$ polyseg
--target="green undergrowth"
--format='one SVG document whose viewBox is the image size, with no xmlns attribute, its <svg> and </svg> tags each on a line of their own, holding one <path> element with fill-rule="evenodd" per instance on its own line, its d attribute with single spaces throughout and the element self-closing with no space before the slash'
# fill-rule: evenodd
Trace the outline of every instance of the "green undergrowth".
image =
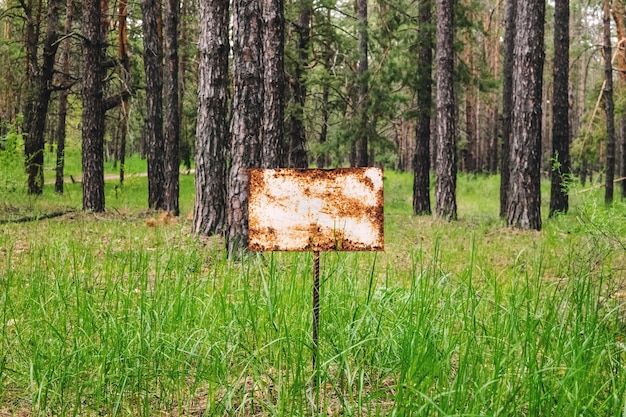
<svg viewBox="0 0 626 417">
<path fill-rule="evenodd" d="M 209 416 L 378 416 L 626 416 L 626 272 L 626 206 L 619 201 L 607 209 L 594 194 L 576 194 L 570 214 L 545 220 L 542 232 L 509 230 L 497 217 L 497 178 L 462 178 L 459 182 L 459 220 L 451 223 L 410 215 L 410 176 L 387 172 L 384 253 L 322 253 L 319 346 L 316 369 L 312 367 L 312 255 L 308 253 L 253 253 L 236 262 L 226 260 L 221 239 L 191 236 L 189 219 L 171 219 L 128 206 L 98 215 L 78 212 L 52 219 L 0 226 L 0 415 Z"/>
</svg>

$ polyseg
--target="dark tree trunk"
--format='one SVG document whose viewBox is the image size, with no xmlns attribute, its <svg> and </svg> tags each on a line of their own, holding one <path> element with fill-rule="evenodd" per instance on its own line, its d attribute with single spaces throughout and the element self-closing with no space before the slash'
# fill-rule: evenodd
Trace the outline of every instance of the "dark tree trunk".
<svg viewBox="0 0 626 417">
<path fill-rule="evenodd" d="M 510 149 L 512 122 L 513 94 L 513 76 L 514 54 L 515 30 L 517 10 L 517 0 L 506 0 L 503 71 L 502 112 L 502 142 L 500 170 L 501 175 L 500 192 L 500 217 L 506 218 L 509 186 L 510 170 Z"/>
<path fill-rule="evenodd" d="M 105 111 L 103 93 L 103 85 L 106 73 L 101 63 L 106 61 L 107 31 L 108 27 L 107 10 L 108 6 L 106 0 L 83 0 L 82 20 L 83 24 L 83 54 L 82 119 L 82 158 L 83 180 L 83 210 L 90 210 L 96 212 L 104 211 L 105 207 L 104 188 L 104 169 L 103 152 L 105 124 Z"/>
<path fill-rule="evenodd" d="M 513 69 L 513 91 L 512 124 L 510 148 L 510 172 L 507 209 L 507 223 L 512 226 L 524 229 L 541 230 L 541 211 L 540 168 L 542 105 L 542 78 L 544 58 L 544 28 L 545 4 L 543 0 L 518 3 Z"/>
<path fill-rule="evenodd" d="M 195 195 L 192 231 L 196 234 L 209 235 L 222 234 L 226 229 L 227 169 L 226 157 L 229 144 L 228 118 L 228 91 L 229 79 L 228 68 L 229 44 L 229 0 L 215 0 L 208 2 L 200 2 L 199 72 L 198 105 L 195 156 Z"/>
<path fill-rule="evenodd" d="M 146 119 L 145 123 L 148 167 L 148 203 L 150 209 L 165 209 L 165 203 L 164 197 L 165 191 L 165 151 L 163 129 L 163 61 L 161 4 L 159 0 L 141 0 L 141 6 L 143 19 L 144 65 L 146 76 Z"/>
<path fill-rule="evenodd" d="M 614 190 L 615 164 L 615 132 L 613 90 L 613 72 L 611 59 L 612 55 L 611 36 L 611 29 L 610 24 L 611 18 L 610 14 L 611 0 L 604 0 L 603 5 L 604 50 L 605 74 L 605 85 L 603 94 L 606 116 L 606 168 L 605 191 L 605 204 L 611 204 L 613 200 Z"/>
<path fill-rule="evenodd" d="M 276 168 L 284 166 L 284 83 L 284 31 L 283 0 L 262 0 L 263 14 L 263 46 L 264 90 L 263 132 L 262 143 L 262 168 Z"/>
<path fill-rule="evenodd" d="M 300 9 L 297 20 L 295 23 L 296 37 L 296 57 L 295 70 L 291 85 L 293 102 L 289 120 L 290 126 L 290 139 L 288 159 L 288 166 L 296 168 L 304 168 L 308 167 L 308 156 L 306 146 L 306 136 L 304 122 L 304 108 L 306 101 L 307 90 L 306 87 L 306 68 L 309 64 L 309 47 L 311 26 L 312 7 L 313 9 L 312 0 L 299 0 L 298 5 Z"/>
<path fill-rule="evenodd" d="M 40 77 L 40 69 L 38 60 L 39 38 L 41 27 L 42 0 L 29 0 L 21 3 L 24 11 L 25 22 L 24 27 L 25 59 L 25 79 L 26 83 L 25 94 L 23 129 L 26 133 L 30 132 L 36 110 L 36 105 L 38 97 L 38 81 Z M 29 153 L 33 152 L 28 147 L 36 148 L 29 144 L 29 138 L 25 137 L 25 168 L 30 178 L 30 162 Z"/>
<path fill-rule="evenodd" d="M 413 210 L 415 215 L 431 214 L 430 191 L 430 150 L 432 99 L 433 32 L 431 25 L 433 0 L 424 0 L 420 2 L 419 11 L 418 44 L 418 62 L 417 117 L 415 126 L 416 144 L 413 162 L 414 179 L 413 190 Z"/>
<path fill-rule="evenodd" d="M 127 23 L 128 11 L 128 5 L 127 0 L 119 0 L 119 12 L 118 21 L 119 25 L 118 32 L 118 55 L 121 65 L 119 69 L 119 76 L 122 83 L 122 90 L 130 91 L 132 80 L 130 72 L 130 63 L 128 39 L 128 27 Z M 128 115 L 129 107 L 127 98 L 123 98 L 120 109 L 120 141 L 118 151 L 118 159 L 120 163 L 119 177 L 120 185 L 124 184 L 126 148 L 128 130 Z"/>
<path fill-rule="evenodd" d="M 57 141 L 55 191 L 58 194 L 63 194 L 64 188 L 64 162 L 66 131 L 66 123 L 67 115 L 69 90 L 71 81 L 70 76 L 70 68 L 71 38 L 69 37 L 63 40 L 62 65 L 62 77 L 61 75 L 62 89 L 59 95 L 59 112 L 56 136 Z M 73 0 L 66 0 L 66 9 L 65 33 L 69 34 L 72 28 L 73 14 Z"/>
<path fill-rule="evenodd" d="M 568 85 L 569 81 L 569 0 L 555 0 L 554 48 L 553 107 L 552 150 L 553 166 L 551 173 L 550 217 L 559 212 L 566 213 L 568 209 L 568 192 L 566 184 L 570 174 L 570 153 L 569 138 L 570 134 L 569 117 Z"/>
<path fill-rule="evenodd" d="M 437 155 L 435 197 L 435 212 L 437 216 L 449 220 L 456 219 L 457 215 L 456 194 L 456 107 L 453 76 L 454 68 L 454 0 L 436 0 L 436 19 L 437 23 L 436 48 L 437 94 L 436 100 L 437 106 Z"/>
<path fill-rule="evenodd" d="M 233 22 L 233 94 L 231 130 L 231 162 L 229 175 L 227 212 L 228 218 L 227 248 L 229 258 L 237 257 L 247 248 L 248 236 L 248 169 L 261 167 L 261 140 L 262 116 L 264 109 L 263 103 L 262 56 L 262 26 L 259 0 L 235 0 Z"/>
<path fill-rule="evenodd" d="M 368 11 L 367 0 L 356 0 L 358 25 L 358 38 L 359 60 L 357 66 L 358 88 L 357 115 L 359 123 L 357 141 L 357 166 L 363 167 L 369 165 L 368 149 L 370 132 L 368 109 L 368 96 L 369 94 L 368 83 Z"/>
<path fill-rule="evenodd" d="M 26 167 L 28 175 L 28 193 L 37 195 L 42 193 L 44 182 L 44 160 L 45 142 L 44 135 L 52 87 L 55 59 L 58 46 L 59 6 L 59 0 L 48 0 L 46 21 L 47 26 L 43 50 L 43 60 L 40 70 L 36 71 L 34 83 L 31 87 L 31 93 L 34 98 L 30 122 L 25 140 L 25 147 Z M 37 64 L 35 68 L 39 69 Z"/>
<path fill-rule="evenodd" d="M 164 209 L 175 215 L 179 215 L 179 188 L 180 156 L 179 152 L 180 134 L 179 81 L 178 34 L 179 0 L 165 0 L 165 81 L 164 85 L 165 109 L 165 166 Z"/>
</svg>

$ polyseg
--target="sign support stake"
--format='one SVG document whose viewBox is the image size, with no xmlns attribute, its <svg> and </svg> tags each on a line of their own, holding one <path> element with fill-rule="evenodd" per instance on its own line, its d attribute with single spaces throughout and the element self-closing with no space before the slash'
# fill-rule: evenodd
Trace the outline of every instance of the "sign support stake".
<svg viewBox="0 0 626 417">
<path fill-rule="evenodd" d="M 313 297 L 313 310 L 312 333 L 312 342 L 313 348 L 312 365 L 314 370 L 316 371 L 318 351 L 318 340 L 319 318 L 319 303 L 320 281 L 320 269 L 319 258 L 320 254 L 319 251 L 313 251 L 313 270 L 314 274 Z"/>
</svg>

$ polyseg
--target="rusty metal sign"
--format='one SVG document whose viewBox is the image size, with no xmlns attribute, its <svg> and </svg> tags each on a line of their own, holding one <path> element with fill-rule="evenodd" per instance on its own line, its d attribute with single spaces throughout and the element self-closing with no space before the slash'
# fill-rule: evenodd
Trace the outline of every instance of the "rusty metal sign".
<svg viewBox="0 0 626 417">
<path fill-rule="evenodd" d="M 378 168 L 343 168 L 331 170 L 311 169 L 250 169 L 248 213 L 249 231 L 249 250 L 254 251 L 378 251 L 384 250 L 383 171 Z"/>
</svg>

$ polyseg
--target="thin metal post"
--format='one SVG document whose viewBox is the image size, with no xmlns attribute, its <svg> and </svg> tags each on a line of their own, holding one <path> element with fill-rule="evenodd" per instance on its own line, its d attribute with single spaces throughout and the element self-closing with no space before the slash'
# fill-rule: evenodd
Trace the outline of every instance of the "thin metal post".
<svg viewBox="0 0 626 417">
<path fill-rule="evenodd" d="M 312 325 L 313 339 L 313 353 L 312 362 L 313 368 L 315 371 L 316 367 L 318 350 L 318 338 L 319 316 L 319 300 L 320 278 L 319 251 L 313 251 L 314 276 L 313 297 L 313 321 Z"/>
</svg>

